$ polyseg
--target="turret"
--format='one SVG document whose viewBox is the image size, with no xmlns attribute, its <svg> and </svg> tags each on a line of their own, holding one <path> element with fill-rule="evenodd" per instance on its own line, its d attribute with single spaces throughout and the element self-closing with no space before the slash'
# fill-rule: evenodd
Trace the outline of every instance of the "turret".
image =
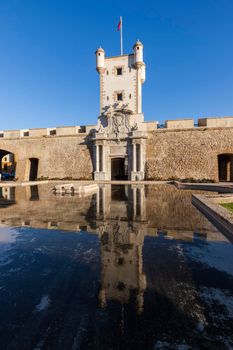
<svg viewBox="0 0 233 350">
<path fill-rule="evenodd" d="M 134 53 L 134 64 L 137 69 L 138 69 L 142 66 L 144 65 L 143 60 L 143 45 L 138 39 L 137 41 L 133 47 Z"/>
<path fill-rule="evenodd" d="M 104 72 L 105 68 L 105 52 L 101 47 L 95 52 L 96 56 L 96 69 L 99 74 L 103 72 Z"/>
</svg>

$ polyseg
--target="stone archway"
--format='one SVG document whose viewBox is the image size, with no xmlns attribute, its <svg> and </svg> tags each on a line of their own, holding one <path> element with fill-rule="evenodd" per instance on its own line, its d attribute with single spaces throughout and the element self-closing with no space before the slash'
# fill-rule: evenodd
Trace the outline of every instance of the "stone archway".
<svg viewBox="0 0 233 350">
<path fill-rule="evenodd" d="M 37 179 L 38 177 L 38 173 L 39 159 L 37 158 L 31 158 L 29 159 L 30 163 L 29 177 L 29 181 L 33 181 Z"/>
<path fill-rule="evenodd" d="M 13 180 L 15 177 L 16 166 L 15 157 L 14 153 L 4 149 L 0 149 L 0 166 L 1 180 Z"/>
<path fill-rule="evenodd" d="M 127 178 L 127 174 L 125 168 L 125 158 L 112 158 L 111 161 L 111 180 L 126 180 Z"/>
<path fill-rule="evenodd" d="M 219 181 L 233 181 L 233 154 L 229 153 L 225 154 L 222 154 L 218 155 L 218 171 Z"/>
</svg>

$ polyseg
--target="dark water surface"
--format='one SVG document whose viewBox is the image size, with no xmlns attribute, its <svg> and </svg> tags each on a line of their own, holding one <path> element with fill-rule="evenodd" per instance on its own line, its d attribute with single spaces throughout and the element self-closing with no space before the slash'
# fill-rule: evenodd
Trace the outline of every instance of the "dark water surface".
<svg viewBox="0 0 233 350">
<path fill-rule="evenodd" d="M 233 349 L 233 245 L 191 205 L 191 191 L 180 191 L 171 185 L 137 186 L 113 186 L 109 185 L 96 186 L 88 195 L 54 196 L 51 185 L 0 189 L 0 349 L 34 350 L 45 349 L 67 350 L 84 349 L 125 349 L 153 349 Z"/>
</svg>

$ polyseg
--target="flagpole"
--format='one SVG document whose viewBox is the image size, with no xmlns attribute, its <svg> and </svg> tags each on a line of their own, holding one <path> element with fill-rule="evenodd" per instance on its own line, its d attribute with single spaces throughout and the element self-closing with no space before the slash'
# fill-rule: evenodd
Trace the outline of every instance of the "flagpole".
<svg viewBox="0 0 233 350">
<path fill-rule="evenodd" d="M 123 43 L 122 28 L 123 30 L 122 16 L 120 16 L 120 24 L 121 22 L 120 31 L 120 41 L 121 51 L 121 55 L 123 55 Z"/>
</svg>

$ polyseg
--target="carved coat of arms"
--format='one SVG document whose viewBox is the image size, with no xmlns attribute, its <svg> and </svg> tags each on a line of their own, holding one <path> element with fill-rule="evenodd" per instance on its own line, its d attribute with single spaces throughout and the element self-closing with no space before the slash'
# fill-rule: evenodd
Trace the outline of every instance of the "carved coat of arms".
<svg viewBox="0 0 233 350">
<path fill-rule="evenodd" d="M 126 133 L 130 132 L 133 127 L 131 126 L 130 125 L 130 116 L 132 113 L 131 111 L 127 111 L 123 109 L 121 110 L 115 110 L 111 109 L 102 117 L 102 121 L 100 121 L 100 125 L 98 131 L 101 132 L 113 133 L 118 140 L 119 138 L 121 133 Z M 108 126 L 104 127 L 103 128 L 103 124 L 105 124 Z"/>
<path fill-rule="evenodd" d="M 117 136 L 119 133 L 124 132 L 124 117 L 126 117 L 122 114 L 114 114 L 112 117 L 112 132 Z"/>
</svg>

